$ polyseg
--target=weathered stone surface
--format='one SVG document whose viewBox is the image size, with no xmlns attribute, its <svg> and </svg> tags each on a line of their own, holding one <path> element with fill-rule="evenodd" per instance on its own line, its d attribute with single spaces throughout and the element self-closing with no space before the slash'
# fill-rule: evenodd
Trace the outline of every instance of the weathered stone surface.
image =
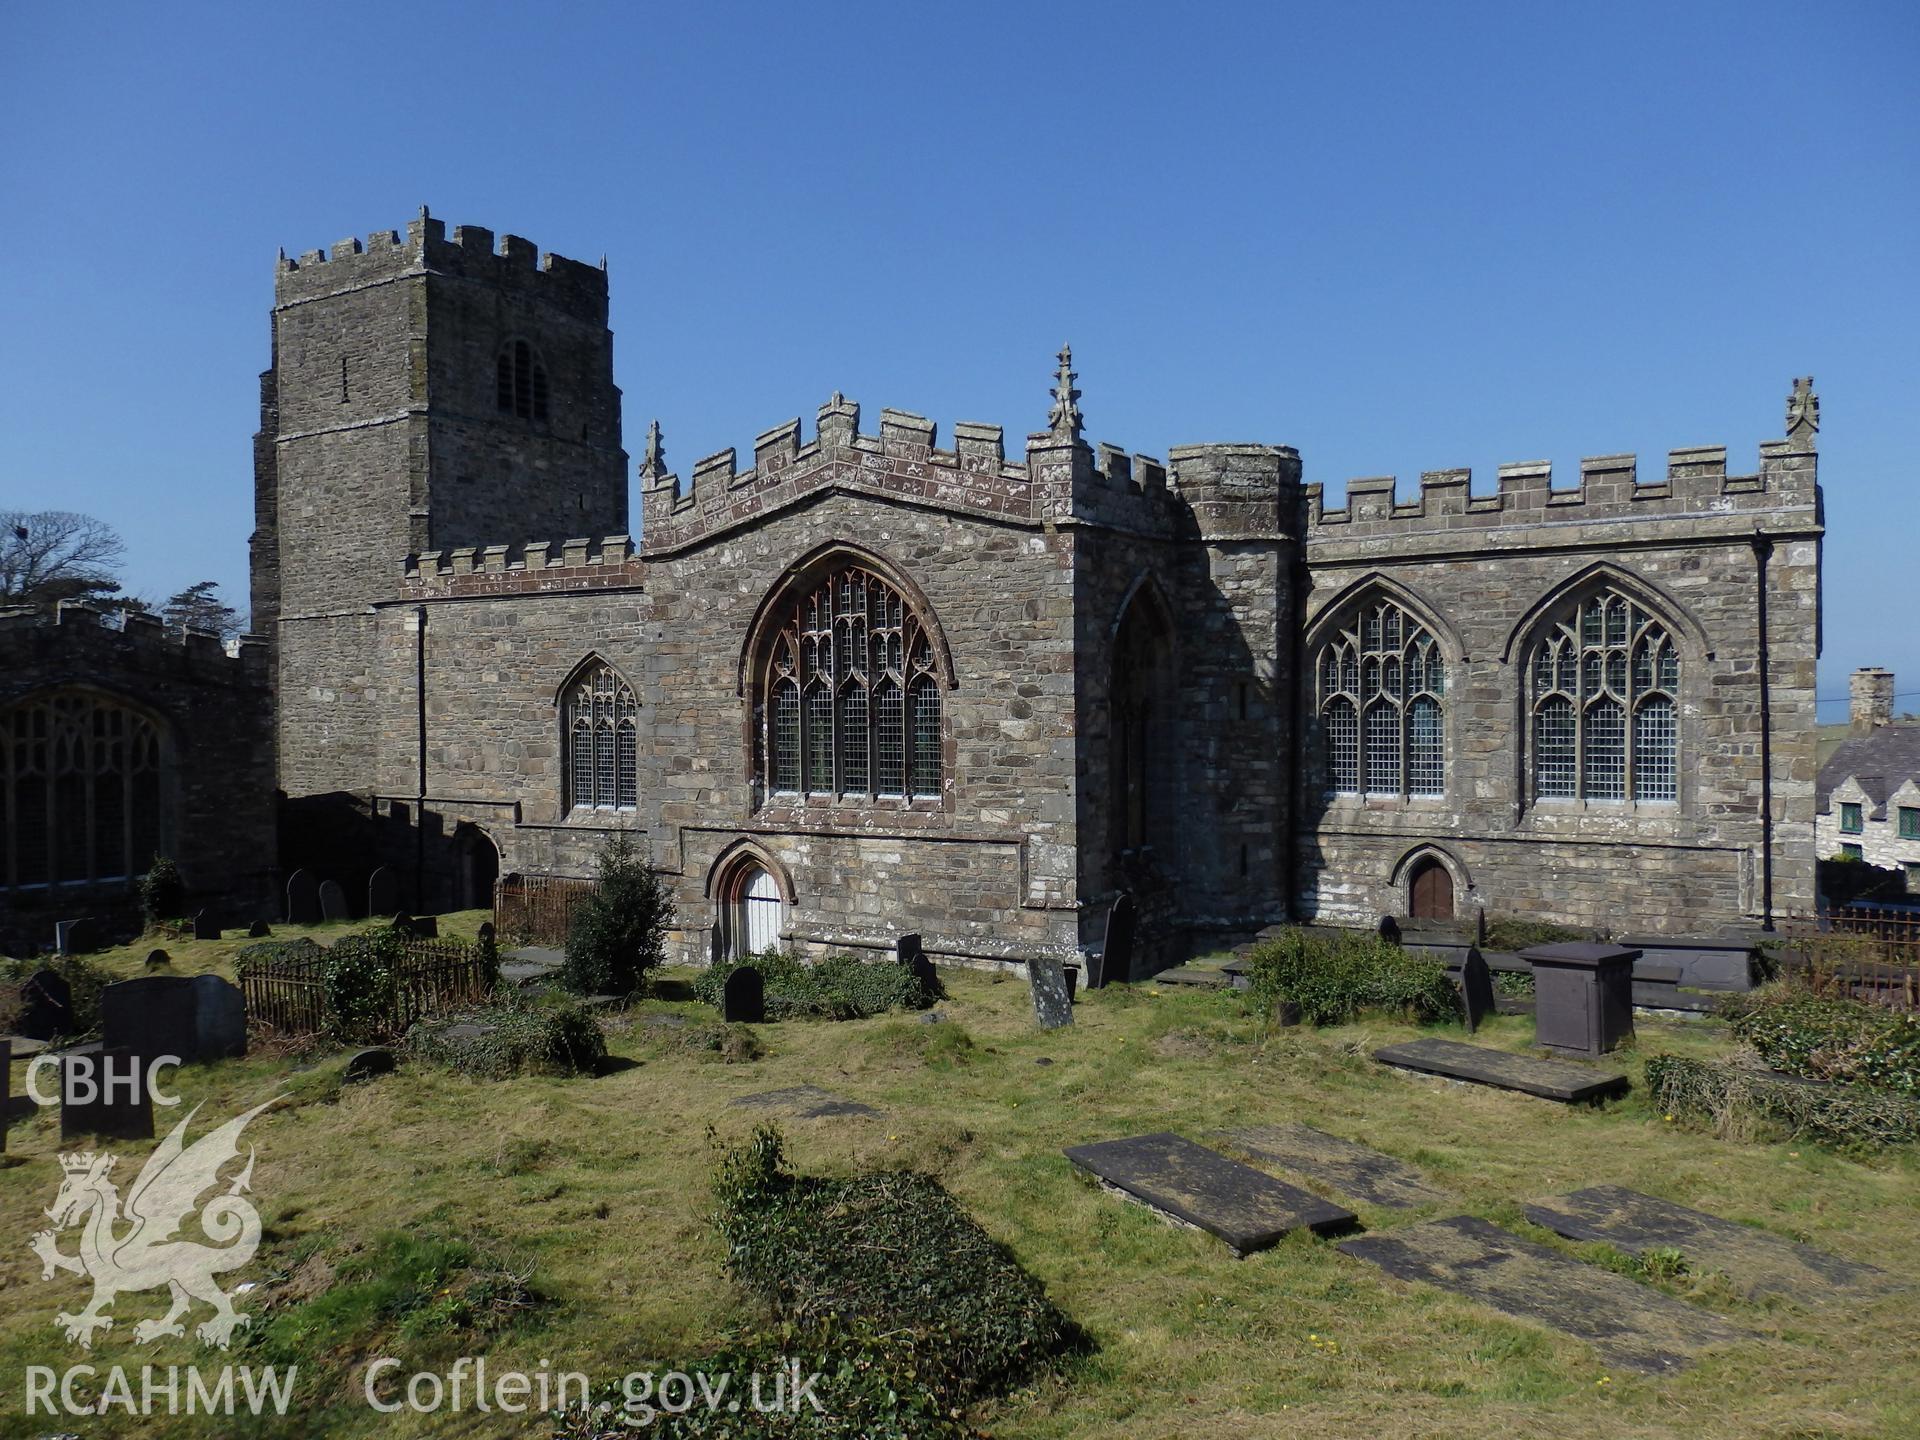
<svg viewBox="0 0 1920 1440">
<path fill-rule="evenodd" d="M 1521 956 L 1532 968 L 1536 983 L 1536 1043 L 1547 1048 L 1597 1057 L 1633 1037 L 1632 970 L 1641 955 L 1637 950 L 1610 944 L 1577 942 L 1538 946 L 1521 952 Z"/>
<path fill-rule="evenodd" d="M 236 986 L 217 976 L 151 975 L 108 985 L 102 992 L 100 1004 L 102 1041 L 106 1047 L 153 1060 L 169 1056 L 186 1064 L 244 1055 L 246 1046 L 244 997 Z"/>
<path fill-rule="evenodd" d="M 1497 1011 L 1497 1000 L 1489 967 L 1482 953 L 1476 948 L 1470 947 L 1456 970 L 1449 968 L 1461 995 L 1465 1020 L 1470 1033 L 1476 1032 L 1482 1022 Z"/>
<path fill-rule="evenodd" d="M 1626 1092 L 1630 1082 L 1624 1073 L 1597 1069 L 1559 1060 L 1546 1060 L 1434 1038 L 1425 1038 L 1376 1050 L 1372 1058 L 1386 1065 L 1517 1091 L 1565 1103 L 1578 1103 Z"/>
<path fill-rule="evenodd" d="M 1749 1298 L 1773 1295 L 1812 1301 L 1831 1300 L 1892 1287 L 1894 1279 L 1874 1266 L 1843 1259 L 1814 1247 L 1619 1186 L 1597 1186 L 1525 1206 L 1527 1220 L 1573 1240 L 1603 1242 L 1631 1256 L 1666 1247 L 1680 1251 L 1693 1271 L 1719 1271 Z"/>
<path fill-rule="evenodd" d="M 1626 1278 L 1522 1240 L 1482 1219 L 1460 1216 L 1345 1241 L 1337 1248 L 1406 1281 L 1423 1281 L 1520 1319 L 1538 1323 L 1591 1344 L 1609 1366 L 1643 1372 L 1665 1372 L 1682 1368 L 1708 1348 L 1752 1338 L 1749 1332 Z"/>
<path fill-rule="evenodd" d="M 1069 1147 L 1064 1153 L 1073 1164 L 1154 1209 L 1215 1236 L 1241 1255 L 1271 1246 L 1291 1231 L 1304 1228 L 1321 1233 L 1350 1226 L 1357 1217 L 1339 1206 L 1170 1132 Z"/>
<path fill-rule="evenodd" d="M 1073 1003 L 1062 962 L 1051 958 L 1036 958 L 1028 963 L 1028 973 L 1036 1019 L 1041 1029 L 1049 1030 L 1073 1024 Z"/>
<path fill-rule="evenodd" d="M 1359 1201 L 1387 1208 L 1410 1208 L 1449 1200 L 1448 1193 L 1428 1183 L 1414 1166 L 1384 1153 L 1301 1123 L 1245 1127 L 1220 1131 L 1212 1137 L 1258 1160 L 1321 1182 Z"/>
<path fill-rule="evenodd" d="M 801 1119 L 847 1117 L 879 1117 L 884 1113 L 874 1108 L 811 1085 L 801 1085 L 737 1097 L 730 1102 L 733 1106 L 786 1114 Z"/>
</svg>

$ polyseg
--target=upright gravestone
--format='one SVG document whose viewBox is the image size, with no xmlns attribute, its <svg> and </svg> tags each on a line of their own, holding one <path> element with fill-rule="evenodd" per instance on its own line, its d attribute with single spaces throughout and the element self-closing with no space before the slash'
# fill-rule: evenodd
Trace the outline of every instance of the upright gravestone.
<svg viewBox="0 0 1920 1440">
<path fill-rule="evenodd" d="M 1095 989 L 1111 983 L 1126 983 L 1132 980 L 1132 955 L 1135 933 L 1137 908 L 1130 894 L 1122 891 L 1110 907 L 1102 949 L 1099 956 L 1097 971 L 1089 976 L 1089 989 Z"/>
<path fill-rule="evenodd" d="M 1490 968 L 1478 947 L 1469 947 L 1456 975 L 1456 981 L 1460 990 L 1467 1027 L 1470 1033 L 1474 1032 L 1486 1017 L 1496 1012 L 1496 1001 Z"/>
<path fill-rule="evenodd" d="M 237 986 L 217 976 L 203 974 L 190 978 L 194 998 L 196 1058 L 201 1061 L 243 1057 L 247 1048 L 246 1011 L 243 993 Z"/>
<path fill-rule="evenodd" d="M 296 869 L 288 879 L 286 889 L 286 922 L 292 925 L 313 925 L 319 923 L 321 916 L 318 885 L 312 875 L 304 869 Z"/>
<path fill-rule="evenodd" d="M 6 1037 L 0 1037 L 0 1154 L 5 1152 L 6 1132 L 12 1117 L 10 1084 L 11 1070 L 11 1040 Z"/>
<path fill-rule="evenodd" d="M 1062 961 L 1052 957 L 1031 959 L 1027 965 L 1037 1023 L 1042 1030 L 1050 1030 L 1073 1023 L 1073 1008 Z"/>
<path fill-rule="evenodd" d="M 84 1134 L 119 1139 L 152 1139 L 154 1128 L 146 1065 L 139 1056 L 107 1047 L 94 1046 L 65 1053 L 61 1068 L 61 1137 L 64 1142 Z"/>
<path fill-rule="evenodd" d="M 55 971 L 44 969 L 31 975 L 22 987 L 17 1030 L 23 1037 L 44 1041 L 72 1032 L 71 988 L 66 979 Z"/>
<path fill-rule="evenodd" d="M 97 927 L 89 917 L 81 917 L 75 919 L 56 922 L 56 951 L 64 957 L 88 953 L 98 948 Z"/>
<path fill-rule="evenodd" d="M 728 1023 L 759 1024 L 765 1021 L 764 978 L 759 970 L 751 966 L 742 965 L 735 968 L 727 977 L 723 991 L 721 1010 L 722 1020 Z"/>
<path fill-rule="evenodd" d="M 367 913 L 369 917 L 391 916 L 399 910 L 397 879 L 393 871 L 385 866 L 379 866 L 369 875 L 367 895 Z"/>
<path fill-rule="evenodd" d="M 1400 925 L 1392 915 L 1383 915 L 1380 920 L 1378 926 L 1378 934 L 1381 939 L 1389 944 L 1398 945 L 1402 943 L 1402 933 Z"/>
<path fill-rule="evenodd" d="M 221 936 L 221 929 L 212 912 L 206 908 L 195 913 L 192 923 L 194 940 L 218 940 Z"/>
<path fill-rule="evenodd" d="M 264 919 L 258 919 L 251 924 L 247 931 L 248 938 L 255 939 L 269 938 L 272 934 L 270 923 Z"/>
<path fill-rule="evenodd" d="M 154 949 L 147 954 L 143 965 L 148 973 L 170 969 L 171 962 L 168 952 L 163 949 Z"/>
<path fill-rule="evenodd" d="M 497 945 L 497 931 L 492 921 L 485 921 L 479 926 L 476 936 L 476 943 L 481 946 Z"/>
<path fill-rule="evenodd" d="M 337 880 L 329 879 L 322 882 L 318 889 L 318 899 L 322 919 L 327 922 L 349 921 L 352 917 L 344 888 Z"/>
<path fill-rule="evenodd" d="M 200 1058 L 195 994 L 191 978 L 179 976 L 148 976 L 107 985 L 100 995 L 101 1041 L 107 1050 L 135 1055 L 147 1064 L 162 1058 L 188 1064 Z"/>
<path fill-rule="evenodd" d="M 896 961 L 912 973 L 928 1003 L 940 997 L 942 992 L 934 965 L 924 951 L 921 937 L 917 932 L 898 937 L 896 941 Z"/>
</svg>

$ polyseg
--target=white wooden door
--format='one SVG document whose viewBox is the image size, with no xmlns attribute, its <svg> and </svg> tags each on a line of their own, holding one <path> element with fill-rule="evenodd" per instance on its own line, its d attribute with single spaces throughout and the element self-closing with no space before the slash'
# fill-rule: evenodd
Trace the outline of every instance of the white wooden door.
<svg viewBox="0 0 1920 1440">
<path fill-rule="evenodd" d="M 783 902 L 776 882 L 766 870 L 756 870 L 750 875 L 742 892 L 743 915 L 740 930 L 745 942 L 744 954 L 758 953 L 778 945 L 782 921 Z"/>
</svg>

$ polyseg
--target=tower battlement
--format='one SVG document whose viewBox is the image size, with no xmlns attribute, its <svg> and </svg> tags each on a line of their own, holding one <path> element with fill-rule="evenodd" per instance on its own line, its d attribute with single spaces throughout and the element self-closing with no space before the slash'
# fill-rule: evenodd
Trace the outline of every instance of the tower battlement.
<svg viewBox="0 0 1920 1440">
<path fill-rule="evenodd" d="M 444 551 L 428 551 L 405 558 L 402 600 L 413 600 L 431 597 L 560 592 L 640 587 L 646 570 L 629 535 L 619 535 L 459 547 Z"/>
<path fill-rule="evenodd" d="M 455 226 L 449 239 L 446 224 L 423 211 L 403 232 L 390 229 L 373 231 L 364 242 L 357 236 L 344 237 L 329 249 L 311 249 L 294 258 L 282 253 L 276 267 L 276 305 L 284 307 L 413 274 L 430 273 L 474 278 L 502 288 L 537 290 L 542 299 L 591 321 L 605 322 L 608 287 L 605 267 L 585 264 L 552 252 L 542 253 L 534 242 L 512 234 L 499 235 L 482 226 Z"/>
</svg>

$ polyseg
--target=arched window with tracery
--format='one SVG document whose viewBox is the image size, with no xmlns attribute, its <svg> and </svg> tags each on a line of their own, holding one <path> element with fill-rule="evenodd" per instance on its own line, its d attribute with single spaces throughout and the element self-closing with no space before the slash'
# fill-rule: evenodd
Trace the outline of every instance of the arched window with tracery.
<svg viewBox="0 0 1920 1440">
<path fill-rule="evenodd" d="M 496 407 L 499 412 L 537 421 L 548 421 L 550 408 L 547 372 L 529 343 L 523 340 L 515 340 L 502 347 L 496 359 Z"/>
<path fill-rule="evenodd" d="M 784 603 L 763 664 L 758 748 L 765 787 L 776 795 L 906 802 L 941 799 L 944 773 L 940 683 L 933 640 L 924 622 L 893 584 L 864 567 L 846 564 Z"/>
<path fill-rule="evenodd" d="M 162 750 L 160 733 L 153 720 L 106 697 L 74 691 L 39 697 L 0 711 L 0 889 L 22 889 L 128 880 L 150 868 L 162 844 Z"/>
<path fill-rule="evenodd" d="M 567 805 L 570 810 L 632 811 L 637 808 L 637 755 L 638 701 L 631 687 L 611 666 L 598 663 L 574 679 L 566 693 Z"/>
<path fill-rule="evenodd" d="M 1325 784 L 1333 793 L 1398 798 L 1443 795 L 1445 787 L 1445 721 L 1446 663 L 1437 639 L 1411 613 L 1390 600 L 1370 600 L 1323 644 L 1318 657 L 1318 699 Z"/>
<path fill-rule="evenodd" d="M 1678 700 L 1681 662 L 1668 625 L 1631 597 L 1609 587 L 1568 606 L 1534 643 L 1527 670 L 1533 747 L 1533 791 L 1536 799 L 1605 802 L 1671 802 L 1678 797 Z"/>
</svg>

